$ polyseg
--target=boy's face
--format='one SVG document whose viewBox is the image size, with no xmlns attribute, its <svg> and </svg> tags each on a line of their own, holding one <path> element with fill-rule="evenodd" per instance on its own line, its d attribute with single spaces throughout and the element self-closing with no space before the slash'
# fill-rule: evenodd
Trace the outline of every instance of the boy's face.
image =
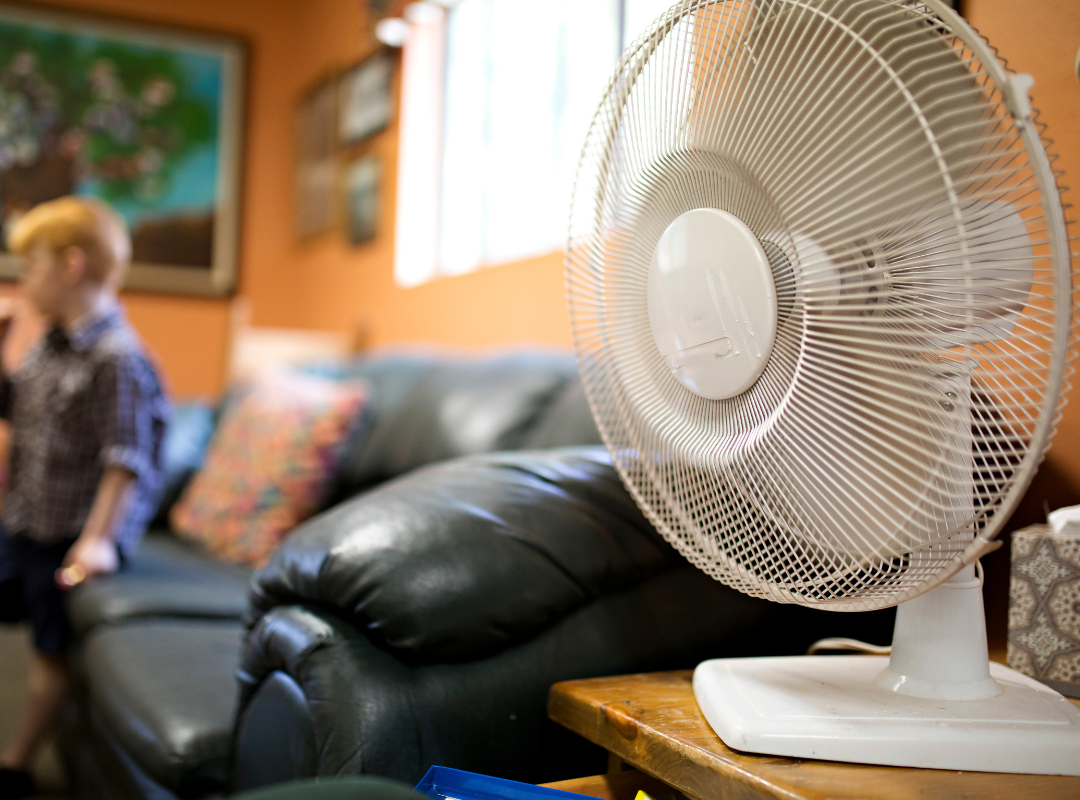
<svg viewBox="0 0 1080 800">
<path fill-rule="evenodd" d="M 24 290 L 27 298 L 41 315 L 53 321 L 58 320 L 66 304 L 70 290 L 63 258 L 42 241 L 37 241 L 26 254 L 27 263 L 23 275 Z"/>
</svg>

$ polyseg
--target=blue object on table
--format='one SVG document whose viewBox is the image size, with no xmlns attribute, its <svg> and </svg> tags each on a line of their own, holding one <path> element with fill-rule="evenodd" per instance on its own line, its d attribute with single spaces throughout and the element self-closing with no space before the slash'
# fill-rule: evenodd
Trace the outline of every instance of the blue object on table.
<svg viewBox="0 0 1080 800">
<path fill-rule="evenodd" d="M 437 800 L 582 800 L 582 795 L 510 780 L 502 779 L 440 766 L 432 766 L 414 790 Z"/>
</svg>

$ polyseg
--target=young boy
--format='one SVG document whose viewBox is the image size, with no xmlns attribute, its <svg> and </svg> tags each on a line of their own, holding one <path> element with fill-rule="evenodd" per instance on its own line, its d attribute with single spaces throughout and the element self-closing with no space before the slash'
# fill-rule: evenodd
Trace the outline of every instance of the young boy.
<svg viewBox="0 0 1080 800">
<path fill-rule="evenodd" d="M 15 224 L 8 237 L 9 249 L 27 259 L 23 286 L 27 300 L 44 318 L 50 330 L 15 375 L 0 374 L 0 415 L 11 422 L 10 485 L 0 517 L 0 621 L 31 623 L 35 651 L 30 670 L 28 700 L 15 735 L 0 755 L 0 798 L 20 798 L 34 792 L 28 769 L 37 750 L 57 719 L 68 690 L 66 651 L 69 636 L 63 592 L 92 577 L 113 572 L 136 545 L 151 514 L 160 476 L 160 447 L 169 406 L 157 375 L 117 303 L 116 292 L 130 259 L 130 240 L 123 220 L 102 202 L 67 196 L 35 207 Z M 0 307 L 0 346 L 11 327 L 12 307 Z"/>
</svg>

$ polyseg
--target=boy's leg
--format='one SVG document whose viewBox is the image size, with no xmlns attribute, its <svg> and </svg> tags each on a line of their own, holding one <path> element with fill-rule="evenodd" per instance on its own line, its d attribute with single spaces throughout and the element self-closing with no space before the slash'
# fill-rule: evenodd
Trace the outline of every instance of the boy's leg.
<svg viewBox="0 0 1080 800">
<path fill-rule="evenodd" d="M 0 767 L 20 771 L 28 771 L 32 761 L 44 739 L 53 729 L 67 696 L 69 679 L 66 654 L 47 654 L 35 652 L 29 670 L 27 700 L 14 736 L 0 756 Z"/>
<path fill-rule="evenodd" d="M 70 634 L 64 604 L 64 593 L 56 586 L 54 575 L 71 543 L 44 545 L 0 531 L 0 562 L 13 566 L 14 579 L 8 586 L 18 586 L 21 602 L 16 602 L 17 609 L 31 624 L 35 652 L 29 670 L 27 699 L 14 735 L 0 754 L 0 796 L 24 796 L 32 785 L 27 773 L 42 743 L 55 727 L 68 694 L 68 662 L 66 652 Z"/>
<path fill-rule="evenodd" d="M 19 623 L 29 619 L 25 605 L 24 562 L 18 547 L 13 546 L 2 525 L 0 525 L 0 622 L 9 623 Z M 0 757 L 0 798 L 17 798 L 29 796 L 33 793 L 33 782 L 28 772 L 20 768 L 7 767 L 7 754 L 6 750 Z M 9 744 L 8 749 L 13 757 L 18 757 L 17 742 L 22 738 L 21 733 L 24 726 L 20 724 L 19 732 Z"/>
</svg>

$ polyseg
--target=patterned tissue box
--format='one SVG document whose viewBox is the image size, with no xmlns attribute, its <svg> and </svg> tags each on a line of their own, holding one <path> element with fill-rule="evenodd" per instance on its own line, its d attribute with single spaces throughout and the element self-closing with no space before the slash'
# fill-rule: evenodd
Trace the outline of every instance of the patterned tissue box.
<svg viewBox="0 0 1080 800">
<path fill-rule="evenodd" d="M 1048 525 L 1034 525 L 1012 534 L 1011 569 L 1007 660 L 1010 667 L 1038 679 L 1065 695 L 1080 698 L 1080 535 L 1069 533 L 1055 534 Z"/>
</svg>

